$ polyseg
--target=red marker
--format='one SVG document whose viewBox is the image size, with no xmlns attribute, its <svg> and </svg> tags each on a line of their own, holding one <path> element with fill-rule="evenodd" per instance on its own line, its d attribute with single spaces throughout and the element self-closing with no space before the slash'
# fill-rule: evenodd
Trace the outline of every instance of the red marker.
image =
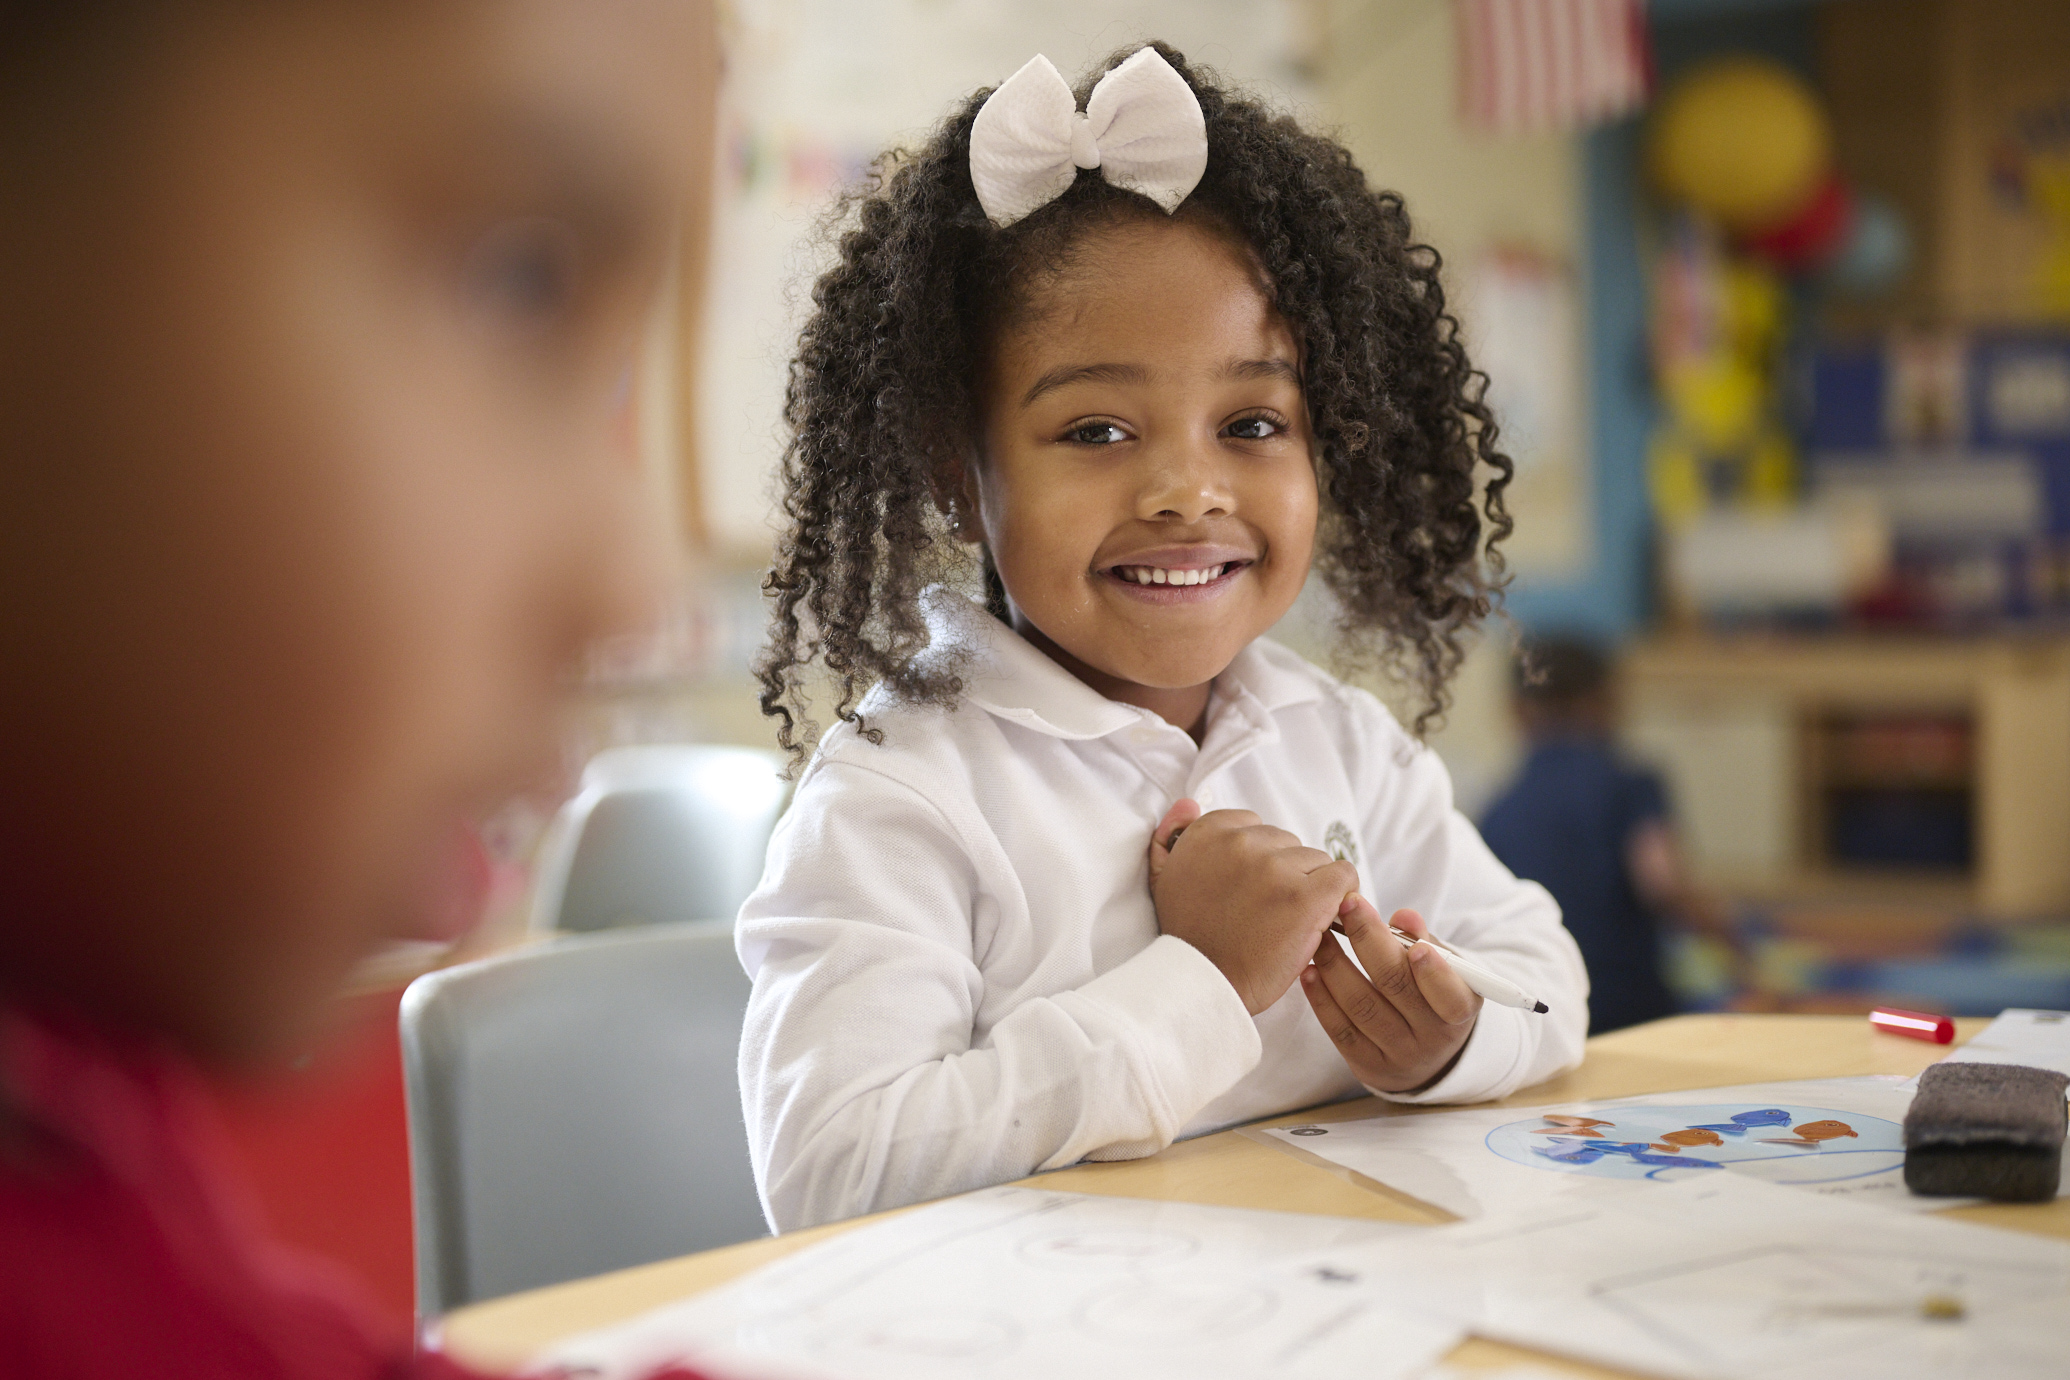
<svg viewBox="0 0 2070 1380">
<path fill-rule="evenodd" d="M 1873 1009 L 1869 1017 L 1872 1027 L 1883 1032 L 1941 1044 L 1951 1043 L 1955 1032 L 1953 1019 L 1947 1016 L 1890 1008 Z"/>
</svg>

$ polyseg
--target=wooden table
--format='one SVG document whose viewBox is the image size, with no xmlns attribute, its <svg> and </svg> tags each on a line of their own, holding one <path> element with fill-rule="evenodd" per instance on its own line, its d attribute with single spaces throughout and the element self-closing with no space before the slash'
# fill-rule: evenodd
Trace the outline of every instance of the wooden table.
<svg viewBox="0 0 2070 1380">
<path fill-rule="evenodd" d="M 1690 1015 L 1592 1038 L 1580 1069 L 1514 1095 L 1497 1105 L 1527 1106 L 1786 1079 L 1916 1073 L 1947 1051 L 1942 1047 L 1873 1032 L 1863 1017 L 1768 1015 Z M 1047 1189 L 1406 1222 L 1439 1223 L 1450 1218 L 1414 1200 L 1389 1194 L 1342 1171 L 1305 1162 L 1238 1128 L 1178 1144 L 1144 1160 L 1074 1166 L 1024 1181 Z M 511 1296 L 457 1310 L 444 1323 L 444 1346 L 460 1359 L 488 1368 L 513 1369 L 559 1338 L 605 1325 L 709 1288 L 874 1218 L 863 1218 L 746 1243 Z M 2070 1239 L 2070 1198 L 2046 1204 L 1974 1206 L 1947 1210 L 1950 1217 Z M 1474 1338 L 1452 1353 L 1451 1365 L 1470 1370 L 1527 1362 L 1570 1375 L 1604 1377 L 1621 1373 L 1567 1362 Z M 1258 1123 L 1269 1126 L 1437 1111 L 1361 1099 Z M 1958 1021 L 1958 1041 L 1973 1037 L 1987 1022 Z"/>
</svg>

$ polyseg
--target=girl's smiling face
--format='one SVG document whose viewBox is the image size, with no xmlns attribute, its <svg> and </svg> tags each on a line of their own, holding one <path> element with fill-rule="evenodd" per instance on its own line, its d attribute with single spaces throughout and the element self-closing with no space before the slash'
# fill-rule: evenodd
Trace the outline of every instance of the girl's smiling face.
<svg viewBox="0 0 2070 1380">
<path fill-rule="evenodd" d="M 1248 251 L 1225 236 L 1185 220 L 1144 217 L 1090 232 L 1075 244 L 1069 262 L 1035 286 L 994 343 L 985 389 L 981 455 L 967 495 L 1010 600 L 1015 628 L 1101 694 L 1146 708 L 1197 735 L 1213 677 L 1285 614 L 1303 587 L 1313 550 L 1318 500 L 1297 343 L 1269 299 Z"/>
</svg>

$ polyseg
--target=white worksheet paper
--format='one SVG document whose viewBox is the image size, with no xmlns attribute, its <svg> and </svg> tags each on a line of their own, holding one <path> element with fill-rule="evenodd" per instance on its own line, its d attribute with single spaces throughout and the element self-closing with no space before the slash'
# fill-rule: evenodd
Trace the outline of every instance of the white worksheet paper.
<svg viewBox="0 0 2070 1380">
<path fill-rule="evenodd" d="M 1402 1115 L 1269 1130 L 1265 1134 L 1467 1220 L 1494 1212 L 1532 1209 L 1550 1201 L 1596 1201 L 1649 1192 L 1682 1180 L 1730 1174 L 1912 1211 L 1928 1211 L 1968 1200 L 1914 1197 L 1903 1186 L 1902 1120 L 1913 1093 L 1901 1077 L 1881 1076 L 1756 1084 L 1523 1108 L 1499 1108 Z"/>
<path fill-rule="evenodd" d="M 1388 1277 L 1305 1262 L 1319 1252 L 1379 1246 L 1432 1229 L 1307 1215 L 1206 1207 L 1008 1187 L 965 1195 L 838 1236 L 715 1291 L 557 1346 L 533 1370 L 589 1380 L 626 1380 L 674 1359 L 732 1376 L 908 1380 L 1037 1380 L 1108 1375 L 1150 1380 L 1299 1375 L 1307 1379 L 1407 1380 L 1444 1356 L 1464 1335 L 1452 1323 L 1404 1314 L 1386 1305 Z"/>
<path fill-rule="evenodd" d="M 1439 1228 L 1413 1240 L 1414 1269 L 1401 1270 L 1406 1252 L 1391 1243 L 1329 1252 L 1311 1264 L 1351 1272 L 1397 1271 L 1401 1305 L 1425 1314 L 1448 1313 L 1475 1334 L 1671 1380 L 1740 1380 L 1752 1376 L 1860 1376 L 1888 1380 L 2062 1380 L 2070 1352 L 2070 1242 L 1927 1216 L 1882 1211 L 1851 1199 L 1817 1197 L 1728 1173 L 1661 1186 L 1657 1193 L 1586 1202 L 1562 1202 Z"/>
<path fill-rule="evenodd" d="M 2070 1013 L 2044 1010 L 2008 1008 L 1995 1018 L 1985 1030 L 1946 1056 L 1942 1062 L 1983 1062 L 2022 1065 L 2070 1074 Z"/>
</svg>

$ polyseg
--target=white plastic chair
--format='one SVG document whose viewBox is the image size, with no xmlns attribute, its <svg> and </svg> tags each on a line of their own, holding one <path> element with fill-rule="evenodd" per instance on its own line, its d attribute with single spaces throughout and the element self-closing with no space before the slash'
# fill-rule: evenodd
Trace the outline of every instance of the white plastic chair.
<svg viewBox="0 0 2070 1380">
<path fill-rule="evenodd" d="M 767 1235 L 750 1167 L 735 1062 L 749 984 L 733 952 L 730 921 L 702 921 L 577 936 L 427 975 L 409 987 L 400 1008 L 413 1188 L 418 1312 L 427 1320 L 468 1302 Z"/>
<path fill-rule="evenodd" d="M 562 808 L 542 845 L 538 859 L 531 924 L 535 931 L 585 932 L 636 924 L 733 917 L 761 878 L 769 836 L 790 795 L 781 753 L 742 747 L 671 745 L 613 748 L 600 753 L 586 766 L 578 795 Z"/>
</svg>

